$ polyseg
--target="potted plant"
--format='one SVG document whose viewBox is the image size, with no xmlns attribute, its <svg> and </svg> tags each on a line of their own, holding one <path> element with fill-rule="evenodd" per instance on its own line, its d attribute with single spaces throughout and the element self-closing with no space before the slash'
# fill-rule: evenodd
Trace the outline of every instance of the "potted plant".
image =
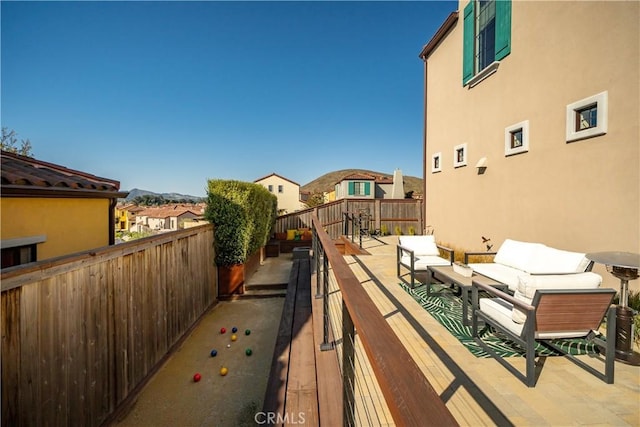
<svg viewBox="0 0 640 427">
<path fill-rule="evenodd" d="M 233 180 L 208 180 L 208 189 L 207 206 L 204 217 L 214 225 L 214 233 L 215 261 L 218 268 L 218 297 L 228 296 L 236 292 L 243 293 L 245 277 L 245 264 L 249 258 L 259 253 L 260 248 L 266 245 L 277 216 L 277 198 L 261 185 Z"/>
</svg>

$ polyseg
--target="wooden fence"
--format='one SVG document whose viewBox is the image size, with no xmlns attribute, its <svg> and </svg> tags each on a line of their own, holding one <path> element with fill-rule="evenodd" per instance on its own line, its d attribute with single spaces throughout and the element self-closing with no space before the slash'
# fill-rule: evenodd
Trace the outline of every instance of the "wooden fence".
<svg viewBox="0 0 640 427">
<path fill-rule="evenodd" d="M 97 426 L 103 423 L 133 391 L 149 377 L 163 359 L 200 317 L 217 299 L 216 273 L 213 244 L 213 225 L 203 226 L 165 234 L 96 250 L 4 270 L 1 275 L 2 383 L 2 426 L 36 425 L 68 425 Z"/>
<path fill-rule="evenodd" d="M 315 214 L 330 237 L 334 239 L 343 234 L 343 221 L 345 213 L 366 214 L 370 216 L 372 230 L 379 230 L 386 229 L 389 234 L 410 234 L 412 227 L 415 234 L 425 234 L 424 213 L 423 201 L 419 199 L 342 199 L 315 207 L 278 217 L 275 228 L 275 232 L 284 232 L 288 229 L 305 228 L 312 228 L 312 222 L 311 218 Z"/>
</svg>

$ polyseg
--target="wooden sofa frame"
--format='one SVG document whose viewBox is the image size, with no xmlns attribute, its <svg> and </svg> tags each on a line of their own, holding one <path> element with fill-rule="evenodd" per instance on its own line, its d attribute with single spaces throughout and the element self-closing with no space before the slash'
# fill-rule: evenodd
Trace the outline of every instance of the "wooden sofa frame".
<svg viewBox="0 0 640 427">
<path fill-rule="evenodd" d="M 415 283 L 415 278 L 416 272 L 427 272 L 427 269 L 415 271 L 415 253 L 413 250 L 398 244 L 397 247 L 397 276 L 401 278 L 401 267 L 404 267 L 408 269 L 410 274 L 410 287 L 414 289 Z M 447 253 L 449 258 L 450 266 L 454 261 L 454 250 L 450 248 L 440 245 L 436 244 L 437 248 Z M 402 260 L 403 253 L 409 254 L 411 260 L 409 264 L 403 263 Z"/>
<path fill-rule="evenodd" d="M 472 336 L 488 353 L 529 387 L 534 387 L 540 374 L 535 371 L 535 345 L 536 341 L 563 354 L 576 364 L 610 385 L 614 382 L 615 338 L 616 323 L 615 306 L 611 305 L 616 292 L 612 289 L 601 288 L 593 289 L 537 289 L 531 306 L 491 286 L 472 281 Z M 597 345 L 600 352 L 605 352 L 604 373 L 587 364 L 573 355 L 567 353 L 553 343 L 553 339 L 544 339 L 536 338 L 538 333 L 559 333 L 565 331 L 587 330 L 597 331 L 606 315 L 606 341 L 596 337 L 592 331 L 585 337 Z M 501 332 L 526 350 L 526 376 L 499 356 L 478 337 L 478 325 L 480 321 Z M 506 301 L 526 312 L 526 319 L 523 325 L 522 333 L 518 336 L 503 326 L 499 322 L 479 309 L 478 291 L 483 291 Z"/>
</svg>

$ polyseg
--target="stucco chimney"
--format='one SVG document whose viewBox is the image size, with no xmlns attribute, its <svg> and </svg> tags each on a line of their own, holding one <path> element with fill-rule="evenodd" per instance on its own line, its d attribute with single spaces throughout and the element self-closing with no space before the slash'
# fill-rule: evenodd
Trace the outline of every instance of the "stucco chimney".
<svg viewBox="0 0 640 427">
<path fill-rule="evenodd" d="M 393 176 L 393 182 L 391 198 L 394 199 L 403 199 L 405 196 L 403 181 L 403 175 L 401 169 L 395 169 Z"/>
</svg>

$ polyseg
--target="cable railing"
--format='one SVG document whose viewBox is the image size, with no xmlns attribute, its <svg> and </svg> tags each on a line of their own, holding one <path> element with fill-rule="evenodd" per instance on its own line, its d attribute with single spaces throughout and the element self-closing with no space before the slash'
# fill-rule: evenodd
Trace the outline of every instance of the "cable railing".
<svg viewBox="0 0 640 427">
<path fill-rule="evenodd" d="M 313 254 L 316 276 L 316 298 L 323 298 L 322 308 L 323 336 L 320 350 L 335 352 L 341 378 L 343 402 L 343 426 L 359 426 L 400 425 L 404 426 L 447 425 L 457 425 L 456 421 L 362 286 L 316 216 L 313 216 Z"/>
</svg>

